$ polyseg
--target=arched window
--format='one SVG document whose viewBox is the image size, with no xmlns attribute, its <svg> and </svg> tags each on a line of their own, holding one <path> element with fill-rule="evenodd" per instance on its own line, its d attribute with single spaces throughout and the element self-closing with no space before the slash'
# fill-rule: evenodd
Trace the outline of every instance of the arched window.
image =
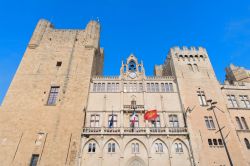
<svg viewBox="0 0 250 166">
<path fill-rule="evenodd" d="M 188 68 L 190 71 L 194 71 L 192 65 L 190 64 L 188 64 Z"/>
<path fill-rule="evenodd" d="M 245 119 L 244 117 L 241 117 L 241 120 L 244 126 L 244 128 L 248 130 L 249 129 Z"/>
<path fill-rule="evenodd" d="M 199 69 L 197 64 L 192 65 L 194 66 L 195 71 L 199 72 Z"/>
<path fill-rule="evenodd" d="M 129 62 L 129 67 L 128 65 L 129 71 L 135 72 L 133 71 L 136 71 L 136 64 L 133 60 Z"/>
<path fill-rule="evenodd" d="M 239 118 L 240 117 L 235 117 L 236 119 L 237 124 L 240 129 L 243 129 L 243 127 Z"/>
<path fill-rule="evenodd" d="M 250 144 L 248 139 L 246 138 L 244 138 L 244 141 L 246 145 L 247 149 L 250 149 Z"/>
<path fill-rule="evenodd" d="M 158 153 L 162 153 L 163 151 L 163 147 L 162 143 L 155 143 L 155 152 Z"/>
</svg>

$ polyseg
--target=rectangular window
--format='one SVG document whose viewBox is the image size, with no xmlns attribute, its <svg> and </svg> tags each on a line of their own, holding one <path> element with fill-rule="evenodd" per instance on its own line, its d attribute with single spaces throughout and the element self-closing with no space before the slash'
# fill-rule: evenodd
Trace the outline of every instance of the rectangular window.
<svg viewBox="0 0 250 166">
<path fill-rule="evenodd" d="M 97 90 L 97 83 L 94 83 L 93 86 L 93 92 L 96 92 Z"/>
<path fill-rule="evenodd" d="M 158 114 L 157 117 L 154 122 L 153 120 L 152 122 L 152 126 L 155 127 L 161 127 L 160 122 L 160 118 Z"/>
<path fill-rule="evenodd" d="M 169 115 L 169 119 L 170 127 L 179 127 L 179 124 L 177 115 Z"/>
<path fill-rule="evenodd" d="M 113 123 L 112 127 L 117 127 L 117 115 L 114 114 L 113 117 Z M 109 115 L 108 124 L 109 127 L 112 117 L 112 115 Z"/>
<path fill-rule="evenodd" d="M 168 83 L 165 83 L 165 92 L 170 92 L 170 88 Z"/>
<path fill-rule="evenodd" d="M 204 119 L 205 117 L 205 122 L 208 129 L 215 129 L 215 126 L 212 118 L 210 115 L 209 117 L 205 116 Z"/>
<path fill-rule="evenodd" d="M 97 86 L 97 92 L 100 92 L 101 90 L 101 83 L 98 83 Z"/>
<path fill-rule="evenodd" d="M 136 92 L 137 90 L 137 83 L 134 83 L 133 86 L 133 92 Z"/>
<path fill-rule="evenodd" d="M 47 105 L 55 105 L 57 100 L 58 92 L 59 94 L 59 88 L 61 87 L 57 86 L 52 86 L 50 90 L 49 97 L 48 98 Z"/>
<path fill-rule="evenodd" d="M 250 108 L 250 103 L 247 95 L 240 95 L 239 98 L 240 96 L 241 105 L 245 108 Z"/>
<path fill-rule="evenodd" d="M 116 83 L 116 92 L 119 92 L 119 83 Z"/>
<path fill-rule="evenodd" d="M 153 83 L 151 83 L 151 92 L 155 92 L 155 84 Z"/>
<path fill-rule="evenodd" d="M 161 92 L 166 92 L 165 89 L 164 83 L 161 83 Z"/>
<path fill-rule="evenodd" d="M 205 95 L 204 91 L 197 91 L 197 95 L 199 100 L 199 104 L 202 106 L 206 106 L 207 104 Z"/>
<path fill-rule="evenodd" d="M 38 161 L 39 157 L 39 155 L 37 154 L 32 154 L 31 163 L 30 161 L 30 166 L 37 166 Z"/>
<path fill-rule="evenodd" d="M 151 92 L 151 88 L 150 83 L 147 83 L 147 92 Z"/>
<path fill-rule="evenodd" d="M 100 115 L 94 114 L 92 116 L 91 114 L 90 123 L 90 127 L 99 127 Z"/>
<path fill-rule="evenodd" d="M 102 83 L 101 88 L 101 92 L 105 92 L 105 83 Z"/>
<path fill-rule="evenodd" d="M 157 83 L 155 83 L 155 92 L 159 92 L 159 84 Z"/>
<path fill-rule="evenodd" d="M 107 92 L 111 92 L 111 83 L 108 83 L 107 86 Z"/>
<path fill-rule="evenodd" d="M 123 84 L 124 92 L 127 92 L 127 83 L 125 83 Z"/>
<path fill-rule="evenodd" d="M 228 101 L 228 102 L 229 107 L 233 108 L 231 107 L 236 108 L 238 107 L 238 106 L 235 95 L 227 95 Z"/>
<path fill-rule="evenodd" d="M 172 92 L 173 92 L 173 84 L 171 83 L 169 83 L 169 91 Z"/>
<path fill-rule="evenodd" d="M 132 120 L 132 115 L 130 115 L 130 124 L 131 128 L 133 124 L 133 121 L 134 121 L 134 126 L 133 127 L 139 127 L 139 120 L 138 115 L 135 116 L 135 120 L 134 120 Z"/>
<path fill-rule="evenodd" d="M 143 84 L 141 83 L 139 83 L 139 92 L 142 92 L 143 90 Z"/>
</svg>

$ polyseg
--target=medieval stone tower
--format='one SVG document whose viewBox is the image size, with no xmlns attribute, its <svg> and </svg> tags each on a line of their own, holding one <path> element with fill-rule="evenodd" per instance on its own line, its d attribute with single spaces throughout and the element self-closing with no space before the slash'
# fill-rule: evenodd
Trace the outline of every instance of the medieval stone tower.
<svg viewBox="0 0 250 166">
<path fill-rule="evenodd" d="M 160 71 L 159 66 L 155 69 L 160 73 L 173 75 L 176 79 L 181 102 L 182 102 L 182 107 L 190 135 L 190 140 L 192 144 L 193 157 L 197 165 L 229 165 L 229 157 L 233 163 L 239 165 L 244 165 L 247 163 L 244 159 L 236 133 L 234 132 L 235 128 L 232 124 L 232 121 L 229 116 L 229 112 L 227 110 L 226 103 L 221 91 L 221 86 L 216 77 L 207 53 L 206 49 L 199 47 L 200 48 L 193 47 L 189 48 L 185 47 L 175 47 L 170 49 L 167 60 Z M 219 128 L 216 122 L 216 118 L 219 119 L 218 122 L 225 138 L 228 150 L 229 156 L 228 158 L 224 148 L 212 148 L 210 145 L 224 144 L 219 132 Z M 210 99 L 217 102 L 217 107 L 214 115 L 212 110 L 208 110 L 210 103 L 207 101 Z M 213 124 L 208 123 L 206 126 L 204 122 L 210 121 L 211 120 Z"/>
<path fill-rule="evenodd" d="M 98 22 L 94 21 L 90 21 L 84 30 L 73 30 L 55 29 L 49 21 L 45 20 L 40 20 L 37 25 L 19 67 L 3 102 L 0 114 L 0 132 L 1 142 L 0 157 L 1 165 L 28 165 L 32 158 L 36 163 L 36 159 L 40 165 L 56 165 L 61 166 L 66 164 L 73 165 L 78 153 L 80 139 L 80 135 L 83 125 L 84 113 L 86 105 L 89 87 L 90 79 L 92 75 L 98 75 L 102 74 L 103 58 L 103 49 L 101 49 L 99 44 L 100 38 L 100 26 Z"/>
</svg>

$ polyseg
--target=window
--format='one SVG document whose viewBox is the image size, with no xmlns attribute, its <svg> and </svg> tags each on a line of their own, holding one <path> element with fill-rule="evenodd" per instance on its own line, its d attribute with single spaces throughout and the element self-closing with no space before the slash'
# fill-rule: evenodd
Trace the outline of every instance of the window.
<svg viewBox="0 0 250 166">
<path fill-rule="evenodd" d="M 97 86 L 97 92 L 100 92 L 101 90 L 101 83 L 98 83 Z"/>
<path fill-rule="evenodd" d="M 208 139 L 208 143 L 209 145 L 213 145 L 212 140 L 210 139 Z"/>
<path fill-rule="evenodd" d="M 62 62 L 61 61 L 57 61 L 56 66 L 56 67 L 60 67 L 62 64 Z"/>
<path fill-rule="evenodd" d="M 119 83 L 116 83 L 116 92 L 119 92 Z"/>
<path fill-rule="evenodd" d="M 147 83 L 147 91 L 150 92 L 151 90 L 150 83 Z"/>
<path fill-rule="evenodd" d="M 108 143 L 108 152 L 110 153 L 114 153 L 115 151 L 115 143 Z"/>
<path fill-rule="evenodd" d="M 217 140 L 218 139 L 213 139 L 213 143 L 214 145 L 218 145 Z"/>
<path fill-rule="evenodd" d="M 243 123 L 244 128 L 248 130 L 249 129 L 245 119 L 244 117 L 241 117 L 242 125 Z"/>
<path fill-rule="evenodd" d="M 241 103 L 244 108 L 250 108 L 250 103 L 248 97 L 249 96 L 243 95 L 238 96 L 240 97 L 240 99 Z"/>
<path fill-rule="evenodd" d="M 92 153 L 90 152 L 95 152 L 96 150 L 96 144 L 94 143 L 89 143 L 88 150 L 88 152 Z"/>
<path fill-rule="evenodd" d="M 178 153 L 183 152 L 182 144 L 180 143 L 175 143 L 175 151 Z"/>
<path fill-rule="evenodd" d="M 199 104 L 202 106 L 206 106 L 207 104 L 205 95 L 204 91 L 197 91 L 198 98 L 199 100 Z"/>
<path fill-rule="evenodd" d="M 113 115 L 113 123 L 112 127 L 117 127 L 117 115 Z M 112 115 L 109 115 L 108 124 L 108 126 L 110 126 L 111 120 L 112 119 Z"/>
<path fill-rule="evenodd" d="M 233 108 L 238 107 L 237 101 L 236 100 L 235 95 L 227 95 L 229 107 L 235 107 Z"/>
<path fill-rule="evenodd" d="M 177 115 L 169 115 L 169 119 L 170 127 L 179 127 L 179 124 Z"/>
<path fill-rule="evenodd" d="M 107 92 L 111 92 L 111 83 L 108 83 L 107 86 Z"/>
<path fill-rule="evenodd" d="M 199 72 L 199 69 L 197 64 L 194 64 L 194 67 L 195 71 Z"/>
<path fill-rule="evenodd" d="M 188 69 L 191 71 L 193 71 L 193 68 L 191 64 L 188 64 Z"/>
<path fill-rule="evenodd" d="M 159 92 L 159 84 L 157 83 L 155 83 L 155 92 Z"/>
<path fill-rule="evenodd" d="M 30 161 L 30 166 L 37 166 L 38 161 L 39 157 L 39 155 L 37 154 L 32 154 L 31 163 Z"/>
<path fill-rule="evenodd" d="M 205 119 L 206 127 L 209 129 L 215 129 L 215 126 L 213 120 L 211 116 L 207 117 L 209 116 L 205 116 L 204 119 Z"/>
<path fill-rule="evenodd" d="M 155 143 L 155 152 L 158 153 L 163 153 L 163 144 L 161 143 Z"/>
<path fill-rule="evenodd" d="M 244 117 L 239 118 L 241 117 L 234 117 L 236 118 L 236 122 L 239 128 L 239 129 L 244 130 L 244 129 L 246 130 L 250 129 L 249 128 L 246 121 Z"/>
<path fill-rule="evenodd" d="M 152 126 L 155 127 L 161 127 L 160 124 L 160 118 L 158 114 L 157 117 L 154 122 L 153 120 L 152 122 Z"/>
<path fill-rule="evenodd" d="M 97 90 L 97 83 L 94 83 L 93 86 L 93 92 L 96 92 Z"/>
<path fill-rule="evenodd" d="M 169 91 L 172 92 L 173 92 L 173 84 L 171 83 L 169 83 Z"/>
<path fill-rule="evenodd" d="M 105 83 L 102 83 L 101 86 L 101 92 L 105 92 Z"/>
<path fill-rule="evenodd" d="M 132 116 L 131 114 L 130 116 L 130 126 L 133 127 L 139 127 L 139 119 L 137 114 L 135 117 L 134 126 L 131 125 L 133 124 L 132 121 L 133 123 Z"/>
<path fill-rule="evenodd" d="M 91 115 L 90 123 L 90 127 L 99 127 L 100 116 L 95 114 L 93 115 Z"/>
<path fill-rule="evenodd" d="M 125 83 L 123 84 L 124 92 L 127 92 L 127 83 Z"/>
<path fill-rule="evenodd" d="M 139 143 L 132 143 L 132 153 L 139 153 Z"/>
<path fill-rule="evenodd" d="M 47 103 L 49 105 L 55 105 L 56 103 L 57 97 L 59 92 L 59 88 L 61 87 L 57 86 L 52 86 L 50 90 L 50 91 Z"/>
<path fill-rule="evenodd" d="M 246 147 L 249 151 L 250 149 L 250 144 L 248 139 L 246 138 L 244 138 L 244 143 L 245 141 Z"/>
<path fill-rule="evenodd" d="M 139 92 L 142 92 L 143 90 L 143 84 L 141 83 L 139 83 Z"/>
<path fill-rule="evenodd" d="M 242 125 L 239 117 L 236 117 L 236 122 L 239 128 L 242 129 L 243 129 L 243 126 Z"/>
<path fill-rule="evenodd" d="M 151 92 L 155 92 L 155 84 L 153 83 L 151 83 Z"/>
<path fill-rule="evenodd" d="M 219 145 L 223 145 L 222 139 L 218 139 L 218 143 Z"/>
</svg>

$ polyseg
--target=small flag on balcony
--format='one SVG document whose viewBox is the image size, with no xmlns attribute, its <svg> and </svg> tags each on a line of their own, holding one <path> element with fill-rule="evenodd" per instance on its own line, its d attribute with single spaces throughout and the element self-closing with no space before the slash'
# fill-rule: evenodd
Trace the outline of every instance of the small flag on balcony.
<svg viewBox="0 0 250 166">
<path fill-rule="evenodd" d="M 157 110 L 155 109 L 153 110 L 148 110 L 144 115 L 144 119 L 147 120 L 155 120 L 157 117 Z"/>
<path fill-rule="evenodd" d="M 110 118 L 109 124 L 109 128 L 112 128 L 113 126 L 114 119 L 113 112 L 112 110 L 111 120 Z"/>
<path fill-rule="evenodd" d="M 134 127 L 136 119 L 136 112 L 134 110 L 131 117 L 131 127 L 135 128 Z"/>
</svg>

